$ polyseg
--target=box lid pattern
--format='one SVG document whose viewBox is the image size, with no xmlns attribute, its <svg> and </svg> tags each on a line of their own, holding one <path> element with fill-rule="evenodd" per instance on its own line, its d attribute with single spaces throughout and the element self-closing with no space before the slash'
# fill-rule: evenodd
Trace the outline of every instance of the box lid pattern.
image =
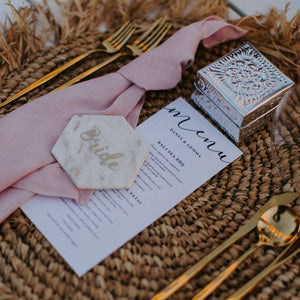
<svg viewBox="0 0 300 300">
<path fill-rule="evenodd" d="M 247 42 L 227 55 L 198 71 L 195 86 L 215 104 L 218 108 L 222 110 L 226 116 L 240 128 L 245 127 L 267 112 L 273 110 L 277 105 L 283 93 L 293 85 L 294 83 L 263 56 L 251 43 Z"/>
</svg>

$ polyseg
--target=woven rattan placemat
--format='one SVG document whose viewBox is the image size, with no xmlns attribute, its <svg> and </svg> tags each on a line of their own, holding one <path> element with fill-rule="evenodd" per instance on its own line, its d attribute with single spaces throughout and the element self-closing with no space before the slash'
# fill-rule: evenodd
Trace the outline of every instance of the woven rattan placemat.
<svg viewBox="0 0 300 300">
<path fill-rule="evenodd" d="M 170 211 L 79 279 L 55 250 L 19 209 L 0 225 L 0 299 L 148 299 L 234 233 L 270 196 L 286 191 L 299 191 L 299 181 L 283 183 L 272 163 L 270 134 L 271 122 L 238 146 L 245 154 L 200 187 Z M 100 32 L 99 36 L 87 35 L 75 39 L 67 43 L 44 49 L 27 59 L 19 68 L 12 71 L 2 79 L 1 99 L 5 99 L 43 75 L 61 65 L 64 60 L 72 58 L 90 48 L 96 47 L 103 36 Z M 199 47 L 194 65 L 184 73 L 181 81 L 177 87 L 167 91 L 147 92 L 144 106 L 140 118 L 141 122 L 181 95 L 193 105 L 190 99 L 197 70 L 232 50 L 248 39 L 260 50 L 265 50 L 253 33 L 249 32 L 247 36 L 240 40 L 226 43 L 210 49 Z M 263 281 L 248 295 L 246 299 L 300 299 L 300 276 L 299 271 L 300 255 L 273 273 Z M 223 268 L 229 264 L 257 240 L 256 232 L 252 232 L 216 259 L 170 299 L 189 299 L 202 287 L 206 284 Z M 262 248 L 249 258 L 209 299 L 224 299 L 263 268 L 278 253 L 278 249 Z M 104 58 L 106 54 L 96 54 L 53 80 L 4 108 L 0 112 L 3 115 L 23 104 L 49 92 L 54 88 Z M 275 55 L 266 56 L 293 80 L 298 81 L 297 68 L 290 68 L 288 63 Z M 114 71 L 128 62 L 129 58 L 124 57 L 92 76 L 98 76 Z M 300 213 L 300 202 L 292 204 Z"/>
</svg>

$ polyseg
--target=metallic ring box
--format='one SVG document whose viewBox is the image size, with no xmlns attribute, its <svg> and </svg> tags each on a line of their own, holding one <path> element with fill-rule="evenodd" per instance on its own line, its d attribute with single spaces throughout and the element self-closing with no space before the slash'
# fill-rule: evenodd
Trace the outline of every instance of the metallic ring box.
<svg viewBox="0 0 300 300">
<path fill-rule="evenodd" d="M 294 83 L 271 63 L 250 43 L 247 42 L 230 53 L 198 71 L 195 85 L 196 89 L 192 95 L 192 100 L 212 119 L 237 143 L 241 141 L 247 136 L 259 129 L 271 117 L 283 95 Z"/>
</svg>

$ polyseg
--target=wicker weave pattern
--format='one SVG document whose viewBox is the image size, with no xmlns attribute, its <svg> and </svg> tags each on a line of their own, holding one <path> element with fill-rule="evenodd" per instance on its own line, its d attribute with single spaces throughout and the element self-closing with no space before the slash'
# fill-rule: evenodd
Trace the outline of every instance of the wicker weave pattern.
<svg viewBox="0 0 300 300">
<path fill-rule="evenodd" d="M 195 191 L 174 208 L 110 256 L 81 278 L 77 277 L 54 249 L 19 209 L 0 225 L 0 299 L 148 299 L 215 247 L 222 243 L 272 195 L 287 191 L 295 191 L 298 187 L 289 183 L 284 186 L 272 165 L 270 143 L 270 123 L 240 145 L 244 155 Z M 70 43 L 47 49 L 42 53 L 38 53 L 23 65 L 21 69 L 12 72 L 3 81 L 0 97 L 3 99 L 60 65 L 64 59 L 69 59 L 94 46 L 101 37 L 100 32 L 98 36 L 85 36 Z M 144 106 L 140 118 L 141 122 L 176 98 L 182 96 L 193 105 L 190 96 L 194 89 L 193 84 L 197 70 L 232 50 L 244 42 L 247 37 L 242 40 L 226 43 L 208 50 L 200 46 L 193 67 L 183 73 L 183 79 L 177 87 L 169 91 L 147 92 Z M 252 299 L 300 299 L 300 277 L 299 272 L 300 256 L 278 270 L 260 284 L 247 298 Z M 218 273 L 221 268 L 235 259 L 256 240 L 257 235 L 253 232 L 209 265 L 183 288 L 174 295 L 172 299 L 189 299 Z M 262 248 L 252 257 L 212 295 L 210 299 L 223 299 L 256 273 L 275 256 L 278 250 Z M 104 58 L 105 54 L 96 54 L 30 94 L 2 109 L 0 113 L 4 115 L 19 106 L 49 92 L 60 84 Z M 128 62 L 127 57 L 99 71 L 94 77 L 114 71 Z M 296 209 L 300 212 L 299 202 L 294 204 Z M 291 72 L 290 77 L 295 80 L 297 75 Z M 256 40 L 250 40 L 254 45 Z"/>
</svg>

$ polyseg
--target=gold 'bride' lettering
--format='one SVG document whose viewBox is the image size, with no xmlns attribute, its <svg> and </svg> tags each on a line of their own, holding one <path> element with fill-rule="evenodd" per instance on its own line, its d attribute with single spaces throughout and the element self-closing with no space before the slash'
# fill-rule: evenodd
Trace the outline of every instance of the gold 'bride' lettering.
<svg viewBox="0 0 300 300">
<path fill-rule="evenodd" d="M 92 129 L 84 132 L 80 134 L 80 136 L 83 141 L 87 141 L 91 143 L 90 147 L 89 145 L 89 150 L 93 152 L 100 160 L 100 165 L 103 165 L 108 166 L 109 169 L 114 170 L 118 169 L 119 168 L 119 164 L 116 160 L 124 155 L 121 153 L 109 154 L 108 149 L 109 151 L 109 146 L 100 146 L 100 143 L 101 139 L 99 138 L 101 134 L 101 130 L 96 127 Z"/>
</svg>

